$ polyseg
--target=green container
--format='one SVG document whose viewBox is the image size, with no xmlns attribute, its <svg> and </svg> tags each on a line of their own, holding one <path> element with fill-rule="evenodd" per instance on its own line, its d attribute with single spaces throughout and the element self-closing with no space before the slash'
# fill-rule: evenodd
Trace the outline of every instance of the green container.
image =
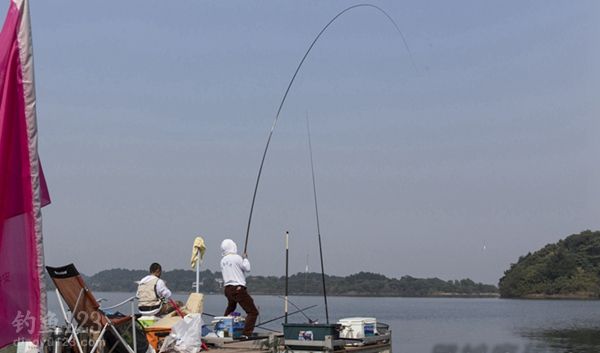
<svg viewBox="0 0 600 353">
<path fill-rule="evenodd" d="M 342 326 L 338 324 L 312 324 L 304 323 L 306 324 L 289 323 L 287 324 L 283 324 L 284 337 L 289 340 L 320 341 L 325 340 L 325 336 L 332 336 L 333 341 L 339 339 L 339 334 Z"/>
</svg>

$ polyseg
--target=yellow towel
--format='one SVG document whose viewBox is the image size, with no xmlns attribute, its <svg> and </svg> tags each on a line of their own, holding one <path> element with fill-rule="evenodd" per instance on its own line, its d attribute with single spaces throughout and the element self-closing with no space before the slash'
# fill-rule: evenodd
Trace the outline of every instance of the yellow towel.
<svg viewBox="0 0 600 353">
<path fill-rule="evenodd" d="M 195 238 L 193 246 L 191 261 L 191 265 L 192 269 L 195 269 L 197 260 L 202 260 L 206 250 L 204 239 L 199 236 Z"/>
</svg>

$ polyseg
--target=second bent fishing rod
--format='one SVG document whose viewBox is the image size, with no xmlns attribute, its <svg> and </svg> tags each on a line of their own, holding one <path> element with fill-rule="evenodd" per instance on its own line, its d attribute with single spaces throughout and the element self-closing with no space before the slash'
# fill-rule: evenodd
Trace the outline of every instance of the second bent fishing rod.
<svg viewBox="0 0 600 353">
<path fill-rule="evenodd" d="M 316 223 L 318 239 L 320 259 L 321 269 L 322 284 L 326 319 L 326 323 L 329 324 L 328 306 L 325 279 L 325 274 L 323 256 L 321 236 L 320 227 L 318 207 L 316 185 L 314 167 L 312 148 L 310 129 L 308 114 L 306 116 L 306 122 L 310 160 L 312 180 L 313 192 L 313 196 L 315 209 Z"/>
</svg>

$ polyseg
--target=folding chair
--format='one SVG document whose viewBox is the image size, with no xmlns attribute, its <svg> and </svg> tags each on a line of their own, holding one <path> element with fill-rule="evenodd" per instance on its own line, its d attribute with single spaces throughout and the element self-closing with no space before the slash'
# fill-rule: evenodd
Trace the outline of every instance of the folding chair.
<svg viewBox="0 0 600 353">
<path fill-rule="evenodd" d="M 135 328 L 134 302 L 135 296 L 113 307 L 117 307 L 131 301 L 131 316 L 127 316 L 114 319 L 109 318 L 100 308 L 100 306 L 90 290 L 87 287 L 81 276 L 73 264 L 71 264 L 61 267 L 53 267 L 45 266 L 56 288 L 59 303 L 65 320 L 72 330 L 71 335 L 75 341 L 79 352 L 84 352 L 77 334 L 78 329 L 89 329 L 101 331 L 90 352 L 88 353 L 94 353 L 103 339 L 109 329 L 129 353 L 137 353 L 137 346 Z M 131 320 L 132 328 L 133 348 L 128 345 L 115 326 Z M 67 315 L 61 298 L 61 296 L 71 312 L 70 319 Z"/>
</svg>

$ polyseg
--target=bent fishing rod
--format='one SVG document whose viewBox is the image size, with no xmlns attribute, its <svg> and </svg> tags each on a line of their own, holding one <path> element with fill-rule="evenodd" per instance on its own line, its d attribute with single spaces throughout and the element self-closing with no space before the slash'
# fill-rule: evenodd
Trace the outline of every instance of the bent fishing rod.
<svg viewBox="0 0 600 353">
<path fill-rule="evenodd" d="M 312 148 L 310 129 L 308 114 L 306 116 L 306 122 L 310 160 L 311 172 L 312 176 L 313 196 L 315 209 L 316 223 L 318 238 L 319 252 L 320 256 L 321 274 L 323 294 L 325 309 L 326 323 L 329 324 L 328 306 L 327 297 L 326 287 L 324 266 L 322 246 L 320 226 L 319 217 L 317 197 L 317 193 L 314 168 Z"/>
<path fill-rule="evenodd" d="M 409 56 L 412 66 L 416 69 L 412 54 L 404 36 L 399 27 L 391 16 L 381 8 L 375 5 L 369 4 L 357 4 L 344 9 L 335 16 L 324 26 L 311 43 L 299 63 L 286 89 L 278 108 L 269 133 L 259 168 L 255 185 L 250 209 L 244 245 L 244 253 L 248 252 L 247 251 L 249 236 L 255 202 L 258 188 L 264 164 L 273 133 L 280 116 L 284 104 L 292 86 L 303 64 L 316 43 L 322 35 L 329 27 L 334 22 L 341 16 L 347 12 L 357 8 L 372 8 L 383 14 L 392 24 L 401 37 L 405 48 Z"/>
</svg>

